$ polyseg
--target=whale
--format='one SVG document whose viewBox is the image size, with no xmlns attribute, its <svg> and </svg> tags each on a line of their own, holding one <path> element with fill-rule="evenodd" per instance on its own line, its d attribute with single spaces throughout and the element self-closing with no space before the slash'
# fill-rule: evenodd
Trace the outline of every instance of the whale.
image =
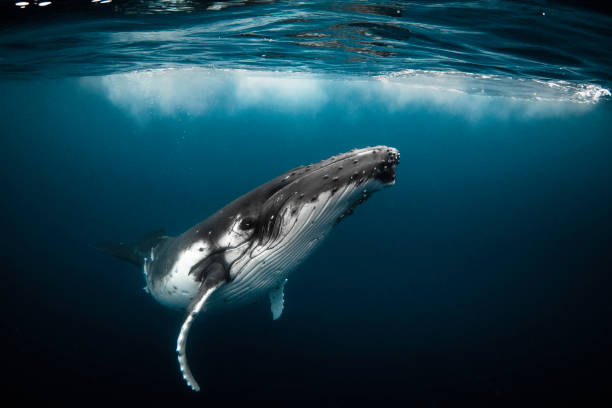
<svg viewBox="0 0 612 408">
<path fill-rule="evenodd" d="M 268 297 L 273 320 L 279 319 L 284 309 L 284 288 L 292 271 L 317 248 L 333 228 L 353 213 L 356 207 L 366 201 L 374 192 L 395 184 L 396 170 L 400 157 L 398 149 L 384 145 L 350 150 L 314 164 L 297 167 L 282 174 L 234 200 L 209 217 L 177 236 L 167 236 L 163 230 L 152 231 L 133 243 L 101 242 L 96 247 L 115 257 L 141 268 L 146 282 L 145 289 L 159 304 L 185 312 L 184 319 L 177 338 L 176 351 L 180 370 L 185 381 L 192 390 L 199 391 L 200 387 L 189 366 L 186 350 L 189 331 L 196 317 L 204 312 L 225 310 L 237 306 L 250 304 L 257 299 Z"/>
</svg>

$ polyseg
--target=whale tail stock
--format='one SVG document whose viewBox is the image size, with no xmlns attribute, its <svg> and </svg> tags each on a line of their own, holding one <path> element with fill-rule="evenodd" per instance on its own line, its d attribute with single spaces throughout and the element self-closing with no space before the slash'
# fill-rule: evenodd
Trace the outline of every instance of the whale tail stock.
<svg viewBox="0 0 612 408">
<path fill-rule="evenodd" d="M 142 267 L 145 258 L 149 256 L 152 248 L 153 248 L 166 239 L 169 238 L 165 233 L 164 229 L 160 229 L 149 232 L 133 243 L 115 242 L 104 241 L 95 244 L 95 248 L 104 252 L 114 257 L 132 264 L 138 267 Z"/>
</svg>

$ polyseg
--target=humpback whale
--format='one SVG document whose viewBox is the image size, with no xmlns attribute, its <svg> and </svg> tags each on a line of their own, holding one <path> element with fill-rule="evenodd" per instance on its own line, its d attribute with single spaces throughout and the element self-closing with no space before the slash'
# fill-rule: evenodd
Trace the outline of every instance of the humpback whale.
<svg viewBox="0 0 612 408">
<path fill-rule="evenodd" d="M 317 247 L 334 226 L 349 215 L 374 192 L 386 186 L 393 185 L 400 156 L 396 149 L 384 145 L 351 150 L 314 164 L 295 168 L 269 181 L 225 206 L 208 218 L 175 237 L 168 236 L 161 230 L 151 232 L 134 244 L 100 243 L 97 247 L 118 258 L 142 268 L 146 284 L 145 290 L 157 301 L 166 306 L 185 311 L 185 317 L 178 336 L 176 348 L 180 370 L 187 384 L 197 392 L 200 388 L 189 367 L 186 352 L 187 337 L 194 319 L 201 312 L 250 303 L 255 299 L 267 296 L 270 300 L 272 317 L 277 320 L 281 315 L 285 304 L 283 290 L 290 272 Z"/>
</svg>

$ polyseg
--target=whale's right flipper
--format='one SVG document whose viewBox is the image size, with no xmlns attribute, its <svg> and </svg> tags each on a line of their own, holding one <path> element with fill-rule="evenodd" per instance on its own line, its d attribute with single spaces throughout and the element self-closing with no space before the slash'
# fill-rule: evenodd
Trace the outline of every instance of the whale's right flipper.
<svg viewBox="0 0 612 408">
<path fill-rule="evenodd" d="M 176 350 L 178 354 L 178 361 L 183 377 L 190 388 L 195 391 L 199 391 L 200 388 L 189 367 L 186 352 L 186 345 L 188 334 L 194 319 L 199 314 L 210 295 L 226 281 L 226 277 L 224 269 L 220 264 L 216 263 L 209 267 L 209 270 L 205 279 L 201 286 L 198 294 L 189 306 L 187 310 L 187 315 L 181 327 L 177 341 L 177 346 Z"/>
</svg>

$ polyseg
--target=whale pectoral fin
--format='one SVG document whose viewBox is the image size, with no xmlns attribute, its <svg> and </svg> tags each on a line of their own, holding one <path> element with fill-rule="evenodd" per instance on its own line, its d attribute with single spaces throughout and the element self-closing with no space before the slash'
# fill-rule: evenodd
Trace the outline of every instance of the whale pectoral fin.
<svg viewBox="0 0 612 408">
<path fill-rule="evenodd" d="M 181 372 L 185 381 L 190 388 L 195 391 L 199 391 L 200 388 L 189 367 L 186 352 L 186 345 L 188 334 L 194 319 L 200 311 L 208 298 L 218 286 L 209 288 L 200 295 L 195 304 L 188 309 L 188 313 L 181 327 L 177 341 L 177 346 L 176 350 L 178 355 L 178 360 Z"/>
<path fill-rule="evenodd" d="M 179 366 L 184 379 L 189 387 L 195 391 L 199 391 L 200 388 L 189 367 L 186 352 L 186 345 L 188 334 L 194 319 L 199 314 L 210 295 L 225 282 L 224 276 L 217 273 L 211 273 L 206 279 L 200 288 L 199 292 L 187 309 L 187 315 L 181 327 L 177 341 L 177 350 Z"/>
<path fill-rule="evenodd" d="M 269 292 L 269 297 L 271 305 L 271 309 L 273 320 L 277 320 L 282 314 L 284 307 L 284 287 L 288 279 L 284 279 L 278 286 Z"/>
</svg>

